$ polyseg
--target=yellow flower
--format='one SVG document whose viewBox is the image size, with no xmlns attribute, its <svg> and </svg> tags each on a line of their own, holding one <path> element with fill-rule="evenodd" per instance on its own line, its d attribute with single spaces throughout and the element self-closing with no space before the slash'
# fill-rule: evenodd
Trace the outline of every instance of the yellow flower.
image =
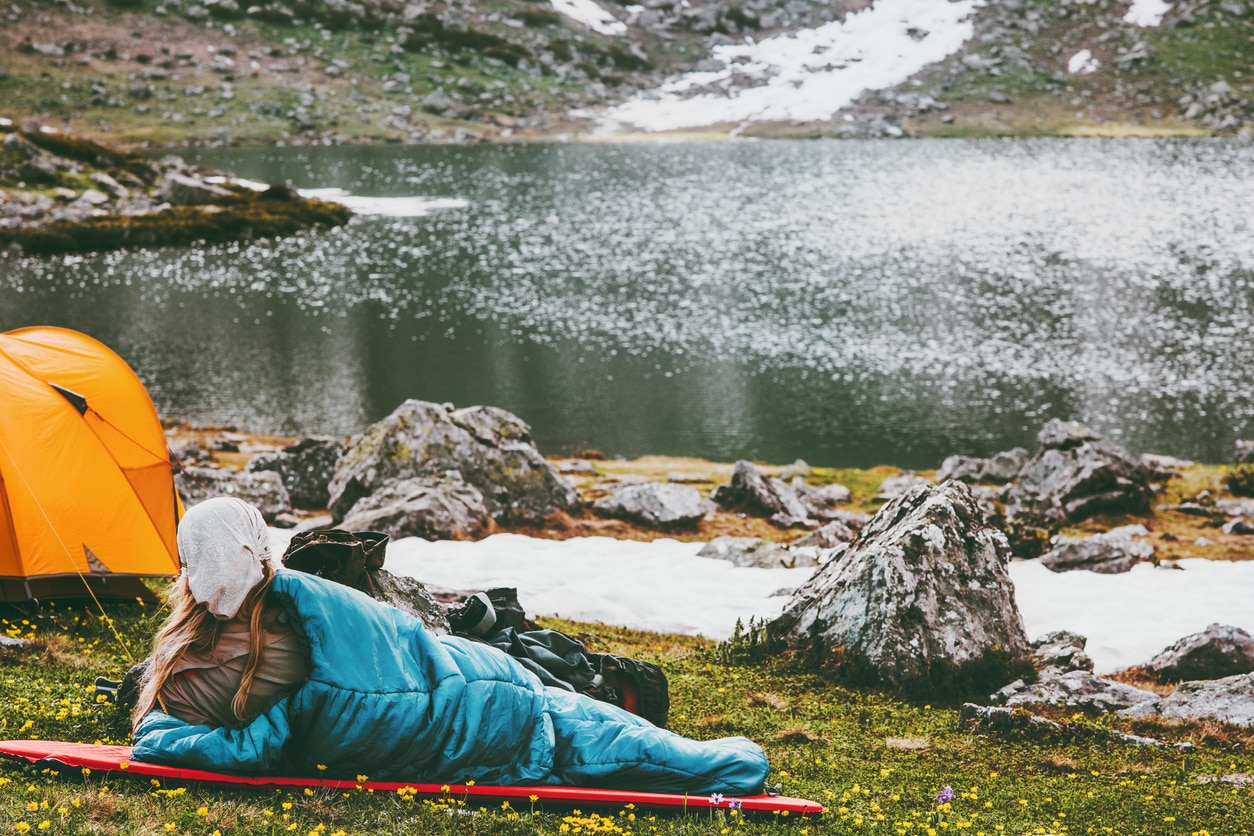
<svg viewBox="0 0 1254 836">
<path fill-rule="evenodd" d="M 39 809 L 39 803 L 34 801 L 30 801 L 28 805 L 28 809 L 32 812 L 37 812 Z"/>
<path fill-rule="evenodd" d="M 14 826 L 19 834 L 24 834 L 28 832 L 31 828 L 29 824 L 25 822 L 17 822 Z"/>
<path fill-rule="evenodd" d="M 539 800 L 539 796 L 536 794 L 532 794 L 527 797 L 531 803 L 535 803 Z"/>
<path fill-rule="evenodd" d="M 169 822 L 164 825 L 164 830 L 167 832 L 172 832 L 177 828 L 174 822 Z"/>
<path fill-rule="evenodd" d="M 40 830 L 48 830 L 51 826 L 51 820 L 44 820 L 39 823 L 38 828 Z"/>
<path fill-rule="evenodd" d="M 119 764 L 119 768 L 124 771 L 129 769 L 130 764 L 129 761 L 121 761 Z"/>
<path fill-rule="evenodd" d="M 206 806 L 202 806 L 197 809 L 197 815 L 205 818 L 208 814 L 208 809 Z"/>
<path fill-rule="evenodd" d="M 328 767 L 324 764 L 317 764 L 316 767 L 320 772 L 325 772 Z"/>
<path fill-rule="evenodd" d="M 356 777 L 357 782 L 363 784 L 367 782 L 368 776 L 364 774 L 358 774 Z"/>
</svg>

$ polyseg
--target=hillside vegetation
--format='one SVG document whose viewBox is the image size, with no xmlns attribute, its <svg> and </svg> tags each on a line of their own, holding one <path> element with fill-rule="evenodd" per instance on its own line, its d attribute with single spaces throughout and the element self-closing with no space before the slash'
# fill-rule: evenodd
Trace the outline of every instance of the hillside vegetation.
<svg viewBox="0 0 1254 836">
<path fill-rule="evenodd" d="M 614 104 L 708 61 L 713 46 L 819 26 L 869 6 L 867 0 L 781 0 L 601 2 L 602 22 L 591 26 L 541 0 L 405 1 L 397 0 L 276 0 L 251 6 L 233 0 L 11 0 L 0 36 L 0 113 L 24 128 L 45 126 L 124 143 L 439 141 L 524 138 L 576 133 L 588 126 L 570 110 Z M 1157 27 L 1141 28 L 1122 21 L 1129 4 L 1115 0 L 1007 0 L 989 3 L 976 12 L 976 34 L 960 52 L 891 90 L 872 92 L 827 123 L 754 125 L 749 134 L 791 135 L 1236 133 L 1252 119 L 1248 75 L 1254 50 L 1254 17 L 1243 0 L 1181 0 Z M 1095 63 L 1082 63 L 1070 66 L 1083 49 Z"/>
</svg>

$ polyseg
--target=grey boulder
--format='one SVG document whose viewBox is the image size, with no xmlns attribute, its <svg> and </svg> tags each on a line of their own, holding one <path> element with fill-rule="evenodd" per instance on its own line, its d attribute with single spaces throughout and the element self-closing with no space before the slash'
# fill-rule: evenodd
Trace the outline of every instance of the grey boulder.
<svg viewBox="0 0 1254 836">
<path fill-rule="evenodd" d="M 1213 680 L 1254 671 L 1254 637 L 1240 628 L 1212 622 L 1204 631 L 1182 638 L 1158 654 L 1145 665 L 1146 671 L 1161 683 L 1193 680 Z"/>
<path fill-rule="evenodd" d="M 1064 671 L 1078 670 L 1093 671 L 1093 661 L 1085 652 L 1087 641 L 1086 637 L 1069 631 L 1061 630 L 1049 633 L 1033 642 L 1032 662 L 1037 669 L 1058 668 Z"/>
<path fill-rule="evenodd" d="M 1209 718 L 1246 727 L 1254 725 L 1254 673 L 1247 673 L 1216 680 L 1184 682 L 1169 696 L 1160 701 L 1133 707 L 1120 713 L 1126 716 L 1147 719 L 1195 720 Z"/>
<path fill-rule="evenodd" d="M 278 515 L 292 512 L 292 506 L 289 495 L 278 474 L 273 472 L 251 472 L 205 467 L 185 467 L 174 476 L 176 490 L 182 498 L 185 506 L 190 507 L 210 498 L 220 496 L 235 497 L 258 507 L 267 523 L 273 523 Z"/>
<path fill-rule="evenodd" d="M 721 536 L 709 542 L 697 555 L 701 557 L 727 561 L 738 567 L 778 568 L 793 566 L 797 556 L 791 553 L 787 547 L 764 539 Z M 799 565 L 817 565 L 812 556 L 805 556 L 807 562 Z"/>
<path fill-rule="evenodd" d="M 919 485 L 882 507 L 852 545 L 839 552 L 794 593 L 781 616 L 767 625 L 771 644 L 801 650 L 845 681 L 925 693 L 959 692 L 1006 681 L 1009 672 L 1025 665 L 1029 647 L 1007 569 L 1009 549 L 1003 534 L 985 523 L 967 485 L 951 481 L 939 486 Z"/>
<path fill-rule="evenodd" d="M 856 536 L 856 532 L 843 522 L 839 520 L 833 520 L 792 543 L 793 548 L 804 548 L 831 549 L 843 543 L 851 542 Z"/>
<path fill-rule="evenodd" d="M 696 489 L 689 486 L 670 483 L 647 483 L 620 487 L 593 503 L 594 510 L 604 515 L 633 521 L 649 526 L 662 528 L 669 527 L 694 526 L 712 509 L 712 503 L 702 497 Z"/>
<path fill-rule="evenodd" d="M 740 511 L 752 516 L 767 517 L 772 523 L 785 527 L 799 526 L 813 527 L 818 524 L 809 516 L 809 510 L 793 489 L 781 480 L 765 475 L 749 461 L 743 460 L 736 462 L 731 482 L 716 488 L 712 495 L 713 501 L 727 510 Z"/>
<path fill-rule="evenodd" d="M 1133 538 L 1148 532 L 1141 526 L 1128 526 L 1084 538 L 1061 536 L 1055 538 L 1051 549 L 1040 557 L 1040 563 L 1055 573 L 1077 570 L 1086 570 L 1102 574 L 1117 574 L 1129 571 L 1140 562 L 1152 560 L 1154 553 L 1153 545 Z"/>
<path fill-rule="evenodd" d="M 388 483 L 382 489 L 356 502 L 339 526 L 349 530 L 382 532 L 394 539 L 411 536 L 434 540 L 473 538 L 485 532 L 491 526 L 491 518 L 482 495 L 474 486 L 467 483 L 458 471 L 450 471 L 443 474 L 415 477 Z"/>
<path fill-rule="evenodd" d="M 248 472 L 272 471 L 278 474 L 290 496 L 293 507 L 308 510 L 321 510 L 327 508 L 329 501 L 328 485 L 334 474 L 337 463 L 345 448 L 344 443 L 338 439 L 309 437 L 302 439 L 278 452 L 259 454 L 250 460 L 247 467 Z"/>
<path fill-rule="evenodd" d="M 418 619 L 429 629 L 439 634 L 446 634 L 450 632 L 445 608 L 438 603 L 424 585 L 416 579 L 395 575 L 385 569 L 370 570 L 370 576 L 374 585 L 374 596 L 377 600 L 390 605 Z"/>
<path fill-rule="evenodd" d="M 971 484 L 985 483 L 994 484 L 1004 484 L 1015 479 L 1025 463 L 1030 459 L 1030 454 L 1025 448 L 1014 448 L 1009 451 L 1000 452 L 989 458 L 983 458 L 955 455 L 946 458 L 937 473 L 937 481 L 941 482 L 953 479 Z"/>
<path fill-rule="evenodd" d="M 1058 667 L 1051 667 L 1040 671 L 1032 683 L 1021 678 L 990 696 L 991 703 L 1010 707 L 1040 704 L 1063 706 L 1070 708 L 1095 710 L 1104 713 L 1113 713 L 1136 706 L 1158 703 L 1159 698 L 1156 694 L 1121 683 L 1100 678 L 1085 670 L 1078 669 L 1068 670 Z"/>
<path fill-rule="evenodd" d="M 499 523 L 537 522 L 554 513 L 576 511 L 581 501 L 571 484 L 534 448 L 528 425 L 512 414 L 499 408 L 482 406 L 453 410 L 438 404 L 408 399 L 390 415 L 350 439 L 329 486 L 329 510 L 340 520 L 360 500 L 391 482 L 455 470 L 479 491 L 491 517 Z"/>
<path fill-rule="evenodd" d="M 1120 447 L 1103 442 L 1082 425 L 1053 420 L 1040 433 L 1041 450 L 1020 470 L 1017 481 L 1008 488 L 1005 497 L 1007 520 L 1025 514 L 1038 514 L 1056 523 L 1082 520 L 1102 512 L 1148 512 L 1153 495 L 1149 480 L 1150 472 Z"/>
</svg>

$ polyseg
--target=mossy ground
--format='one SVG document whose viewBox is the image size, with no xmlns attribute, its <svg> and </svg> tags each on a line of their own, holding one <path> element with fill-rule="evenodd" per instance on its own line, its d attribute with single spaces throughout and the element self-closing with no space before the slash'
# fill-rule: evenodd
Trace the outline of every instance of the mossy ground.
<svg viewBox="0 0 1254 836">
<path fill-rule="evenodd" d="M 395 793 L 241 790 L 172 783 L 161 785 L 124 775 L 66 774 L 7 761 L 0 770 L 0 832 L 253 834 L 302 833 L 711 833 L 1058 834 L 1247 834 L 1254 789 L 1199 778 L 1254 772 L 1250 733 L 1218 725 L 1151 726 L 1080 715 L 1060 716 L 1066 731 L 1040 738 L 987 736 L 963 730 L 954 710 L 842 689 L 782 658 L 759 659 L 697 639 L 546 619 L 543 625 L 581 637 L 593 650 L 610 650 L 658 662 L 670 677 L 672 729 L 697 738 L 744 734 L 765 746 L 783 793 L 822 801 L 830 810 L 822 816 L 742 818 L 723 812 L 665 814 L 622 808 L 575 810 L 531 804 L 477 808 L 454 796 L 430 802 Z M 92 605 L 47 603 L 37 612 L 10 615 L 0 628 L 34 640 L 32 649 L 0 658 L 0 737 L 126 742 L 113 706 L 92 701 L 92 681 L 97 674 L 118 676 L 148 643 L 161 613 L 134 603 L 108 604 L 106 619 Z M 1115 743 L 1104 733 L 1108 726 L 1197 745 L 1195 753 Z M 953 800 L 937 802 L 945 787 L 953 788 Z"/>
</svg>

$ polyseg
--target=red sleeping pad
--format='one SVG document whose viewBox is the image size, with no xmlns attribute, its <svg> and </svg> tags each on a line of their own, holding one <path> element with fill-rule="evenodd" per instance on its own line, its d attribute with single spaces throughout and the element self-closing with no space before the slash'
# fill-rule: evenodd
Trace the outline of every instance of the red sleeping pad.
<svg viewBox="0 0 1254 836">
<path fill-rule="evenodd" d="M 450 796 L 485 801 L 529 801 L 535 795 L 539 801 L 563 805 L 601 807 L 632 804 L 638 807 L 703 810 L 710 808 L 738 809 L 745 813 L 765 813 L 816 814 L 824 812 L 824 805 L 808 800 L 781 796 L 759 795 L 742 797 L 702 796 L 549 785 L 531 786 L 506 786 L 370 781 L 360 784 L 350 780 L 272 776 L 247 776 L 167 766 L 130 760 L 131 747 L 35 740 L 0 741 L 0 754 L 33 762 L 46 761 L 72 768 L 89 768 L 94 772 L 117 773 L 187 782 L 258 787 L 319 787 L 331 789 L 370 789 L 389 792 L 408 787 L 425 798 Z"/>
</svg>

